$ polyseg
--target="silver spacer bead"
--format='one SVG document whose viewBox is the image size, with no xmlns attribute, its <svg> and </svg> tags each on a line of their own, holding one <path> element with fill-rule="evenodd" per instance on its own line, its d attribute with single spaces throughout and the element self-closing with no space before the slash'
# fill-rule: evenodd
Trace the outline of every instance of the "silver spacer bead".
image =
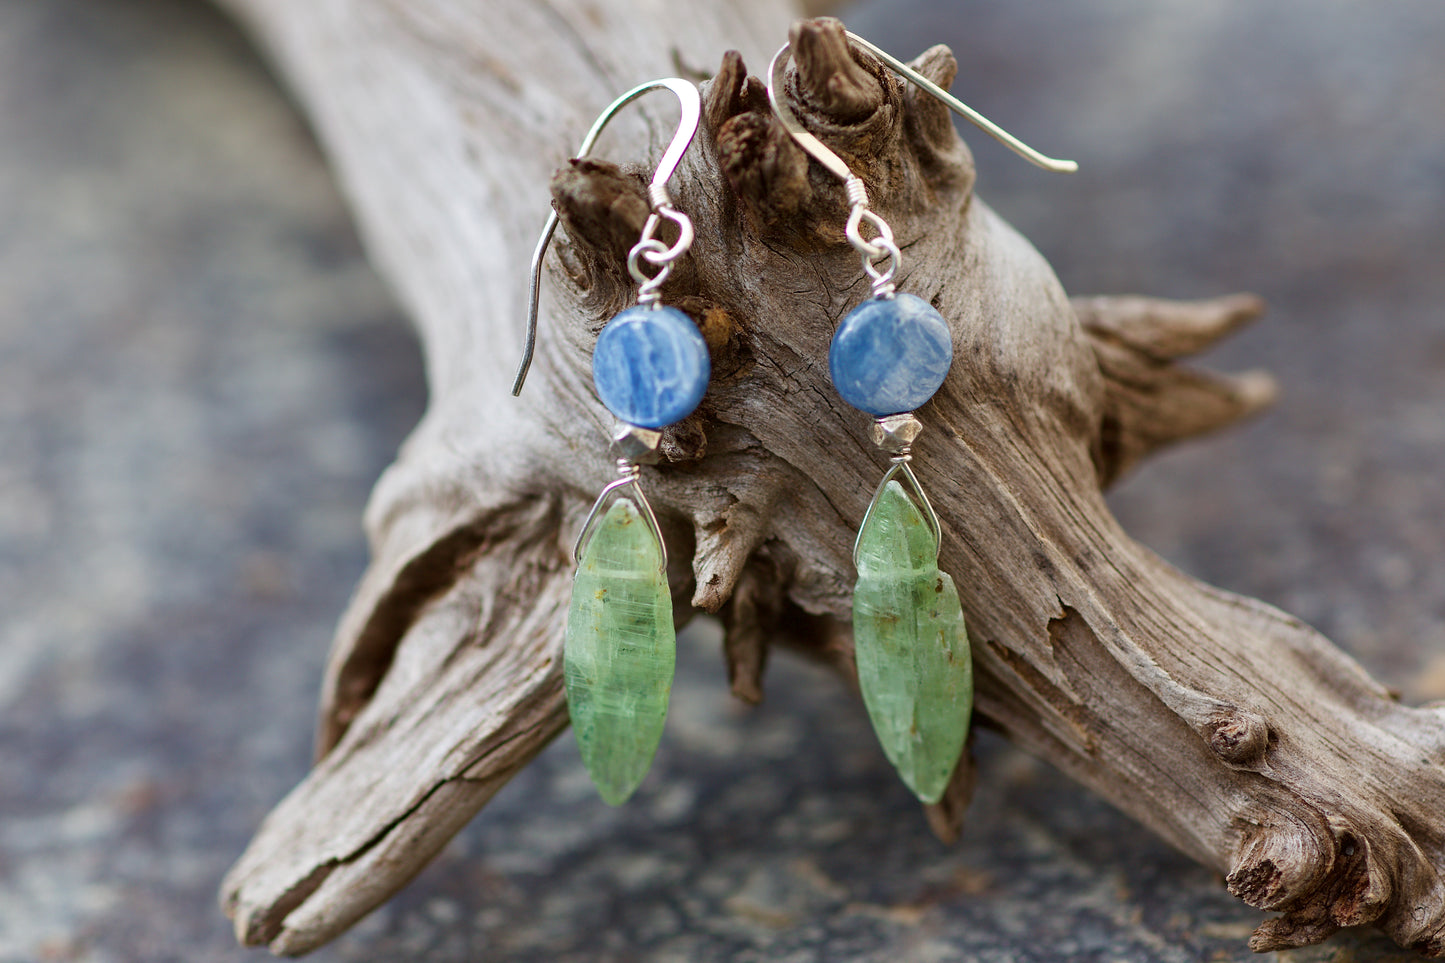
<svg viewBox="0 0 1445 963">
<path fill-rule="evenodd" d="M 875 445 L 894 456 L 908 456 L 911 452 L 911 446 L 921 432 L 923 425 L 911 412 L 880 417 L 876 419 L 872 431 L 872 438 Z"/>
<path fill-rule="evenodd" d="M 618 421 L 612 435 L 611 454 L 619 461 L 619 468 L 624 465 L 656 464 L 659 459 L 658 448 L 661 438 L 661 431 L 644 428 Z"/>
</svg>

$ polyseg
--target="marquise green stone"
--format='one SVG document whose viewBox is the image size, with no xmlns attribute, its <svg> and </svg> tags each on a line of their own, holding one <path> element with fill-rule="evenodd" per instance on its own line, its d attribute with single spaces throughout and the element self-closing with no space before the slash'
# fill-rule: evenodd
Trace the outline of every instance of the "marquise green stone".
<svg viewBox="0 0 1445 963">
<path fill-rule="evenodd" d="M 940 799 L 964 747 L 973 700 L 971 655 L 959 598 L 951 578 L 937 569 L 935 537 L 923 513 L 897 481 L 890 481 L 879 495 L 859 535 L 853 615 L 856 661 L 863 698 L 882 748 L 910 789 L 926 803 Z"/>
<path fill-rule="evenodd" d="M 585 546 L 573 584 L 564 651 L 565 686 L 571 721 L 585 766 L 604 801 L 617 806 L 629 798 L 649 770 L 664 727 L 675 663 L 675 638 L 670 591 L 664 569 L 661 545 L 636 505 L 621 496 L 610 507 Z"/>
</svg>

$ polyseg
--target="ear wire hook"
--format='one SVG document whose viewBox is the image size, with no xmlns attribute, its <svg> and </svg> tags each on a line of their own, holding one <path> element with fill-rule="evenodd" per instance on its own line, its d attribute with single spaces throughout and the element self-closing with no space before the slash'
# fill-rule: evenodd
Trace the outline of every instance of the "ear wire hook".
<svg viewBox="0 0 1445 963">
<path fill-rule="evenodd" d="M 1076 161 L 1052 158 L 1028 146 L 905 63 L 863 38 L 849 31 L 844 31 L 847 38 L 884 62 L 888 67 L 940 101 L 1019 156 L 1038 167 L 1056 173 L 1071 173 L 1078 170 Z M 852 172 L 837 154 L 804 129 L 786 100 L 777 96 L 776 89 L 782 85 L 783 72 L 791 55 L 791 44 L 784 44 L 775 55 L 769 67 L 768 90 L 770 104 L 783 125 L 800 145 L 831 172 L 846 182 L 853 178 Z"/>
<path fill-rule="evenodd" d="M 791 44 L 783 44 L 769 65 L 767 89 L 770 103 L 781 124 L 804 150 L 844 182 L 850 207 L 844 236 L 861 256 L 863 270 L 869 279 L 874 297 L 891 298 L 894 292 L 893 280 L 901 263 L 901 254 L 888 224 L 870 209 L 866 186 L 838 155 L 805 129 L 785 98 L 778 96 L 787 64 L 791 57 Z M 879 58 L 893 70 L 945 104 L 1029 162 L 1050 171 L 1068 173 L 1077 171 L 1075 161 L 1050 158 L 1031 148 L 988 120 L 909 66 L 856 34 L 845 31 L 846 37 Z M 877 233 L 871 240 L 863 237 L 860 226 L 868 223 Z M 873 263 L 884 256 L 888 259 L 881 269 Z"/>
<path fill-rule="evenodd" d="M 585 136 L 575 157 L 586 157 L 605 127 L 619 111 L 648 92 L 663 88 L 671 90 L 678 98 L 681 110 L 678 128 L 657 166 L 648 189 L 648 198 L 653 211 L 639 246 L 641 256 L 650 263 L 666 265 L 690 246 L 693 232 L 690 220 L 672 207 L 666 184 L 675 171 L 698 129 L 701 107 L 699 91 L 694 84 L 680 78 L 663 78 L 638 85 L 620 96 L 601 113 Z M 535 350 L 541 280 L 544 257 L 559 220 L 554 209 L 549 216 L 532 257 L 527 332 L 523 355 L 512 389 L 513 397 L 520 395 Z M 678 242 L 668 249 L 655 240 L 646 246 L 662 217 L 678 223 L 681 234 Z M 656 285 L 661 281 L 661 275 L 650 280 Z"/>
</svg>

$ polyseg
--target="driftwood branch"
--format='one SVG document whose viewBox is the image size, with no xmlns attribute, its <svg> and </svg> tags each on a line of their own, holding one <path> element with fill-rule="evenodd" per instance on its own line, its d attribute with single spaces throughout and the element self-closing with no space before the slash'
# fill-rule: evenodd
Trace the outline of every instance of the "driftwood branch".
<svg viewBox="0 0 1445 963">
<path fill-rule="evenodd" d="M 599 161 L 564 163 L 579 133 L 613 93 L 638 80 L 722 61 L 706 88 L 706 126 L 673 191 L 700 231 L 664 295 L 698 320 L 714 356 L 714 381 L 699 412 L 666 433 L 663 463 L 645 477 L 668 537 L 677 610 L 719 613 L 733 692 L 759 700 L 768 646 L 787 643 L 852 674 L 848 621 L 851 536 L 882 468 L 862 417 L 835 397 L 823 361 L 835 322 L 865 291 L 855 257 L 840 240 L 844 195 L 781 132 L 745 62 L 758 67 L 788 32 L 782 13 L 760 0 L 693 4 L 670 20 L 635 16 L 626 5 L 364 1 L 227 0 L 269 48 L 313 118 L 351 196 L 372 252 L 421 327 L 432 390 L 429 412 L 376 490 L 366 521 L 375 559 L 338 631 L 324 686 L 317 767 L 273 812 L 225 883 L 224 901 L 242 941 L 297 955 L 327 942 L 404 885 L 489 798 L 566 725 L 558 661 L 570 576 L 567 551 L 593 493 L 608 479 L 604 412 L 589 387 L 588 356 L 599 325 L 631 296 L 619 253 L 641 225 L 645 160 L 669 134 L 667 108 L 651 103 Z M 1235 422 L 1271 400 L 1268 377 L 1207 375 L 1178 363 L 1259 313 L 1248 296 L 1185 304 L 1137 298 L 1068 299 L 1043 258 L 972 194 L 973 161 L 941 107 L 847 47 L 836 23 L 816 20 L 793 28 L 797 67 L 787 89 L 800 116 L 862 175 L 907 252 L 902 287 L 934 302 L 953 326 L 956 359 L 949 380 L 925 411 L 918 465 L 947 531 L 942 565 L 959 584 L 976 651 L 979 715 L 1226 877 L 1239 899 L 1282 915 L 1258 928 L 1257 950 L 1316 943 L 1340 927 L 1368 922 L 1429 955 L 1445 954 L 1445 712 L 1403 706 L 1325 639 L 1285 613 L 1193 581 L 1130 540 L 1105 508 L 1100 489 L 1159 446 Z M 522 400 L 506 394 L 521 338 L 527 254 L 542 216 L 538 192 L 557 167 L 551 193 L 566 227 L 547 282 L 542 348 Z M 929 821 L 944 838 L 957 835 L 975 772 L 965 764 Z M 943 84 L 953 79 L 952 55 L 934 47 L 916 65 Z"/>
</svg>

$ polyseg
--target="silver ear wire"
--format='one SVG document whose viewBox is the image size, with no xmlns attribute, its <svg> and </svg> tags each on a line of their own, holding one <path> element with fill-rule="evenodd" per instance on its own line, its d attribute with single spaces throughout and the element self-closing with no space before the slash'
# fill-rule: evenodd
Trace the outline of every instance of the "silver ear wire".
<svg viewBox="0 0 1445 963">
<path fill-rule="evenodd" d="M 629 269 L 633 268 L 638 255 L 650 263 L 664 268 L 655 277 L 641 279 L 645 294 L 653 294 L 666 276 L 670 263 L 689 248 L 693 238 L 693 227 L 686 215 L 672 208 L 666 185 L 698 130 L 701 110 L 700 94 L 694 84 L 680 78 L 663 78 L 638 85 L 617 98 L 597 118 L 585 136 L 575 157 L 586 157 L 607 124 L 621 109 L 650 91 L 663 88 L 671 90 L 678 98 L 681 110 L 678 128 L 657 166 L 648 189 L 648 198 L 653 211 L 643 235 L 629 259 Z M 559 219 L 555 209 L 549 216 L 532 257 L 527 332 L 523 355 L 512 389 L 512 396 L 519 396 L 534 355 L 543 260 Z M 676 222 L 680 232 L 679 240 L 669 248 L 651 238 L 663 218 Z"/>
<path fill-rule="evenodd" d="M 874 297 L 891 298 L 894 291 L 893 279 L 901 263 L 901 255 L 888 224 L 870 208 L 866 187 L 839 156 L 803 127 L 786 98 L 778 96 L 791 55 L 791 44 L 783 44 L 769 65 L 767 87 L 770 104 L 779 121 L 801 147 L 845 184 L 850 208 L 845 234 L 850 243 L 861 256 L 863 271 L 869 277 Z M 1048 157 L 1025 144 L 974 110 L 914 69 L 856 34 L 845 31 L 846 37 L 884 62 L 889 68 L 934 97 L 1032 164 L 1052 172 L 1071 173 L 1077 170 L 1077 162 Z M 868 223 L 878 234 L 870 240 L 861 234 L 862 223 Z M 888 259 L 882 270 L 874 262 L 883 257 Z"/>
<path fill-rule="evenodd" d="M 1028 162 L 1051 172 L 1070 173 L 1077 171 L 1076 161 L 1052 158 L 1028 146 L 905 63 L 858 35 L 845 31 L 847 38 L 881 60 L 892 70 L 934 97 Z M 783 73 L 791 54 L 791 44 L 784 44 L 775 55 L 770 65 L 767 87 L 771 106 L 783 125 L 800 145 L 831 172 L 846 182 L 853 176 L 846 164 L 829 148 L 802 127 L 786 100 L 778 97 L 776 91 L 782 85 Z"/>
</svg>

